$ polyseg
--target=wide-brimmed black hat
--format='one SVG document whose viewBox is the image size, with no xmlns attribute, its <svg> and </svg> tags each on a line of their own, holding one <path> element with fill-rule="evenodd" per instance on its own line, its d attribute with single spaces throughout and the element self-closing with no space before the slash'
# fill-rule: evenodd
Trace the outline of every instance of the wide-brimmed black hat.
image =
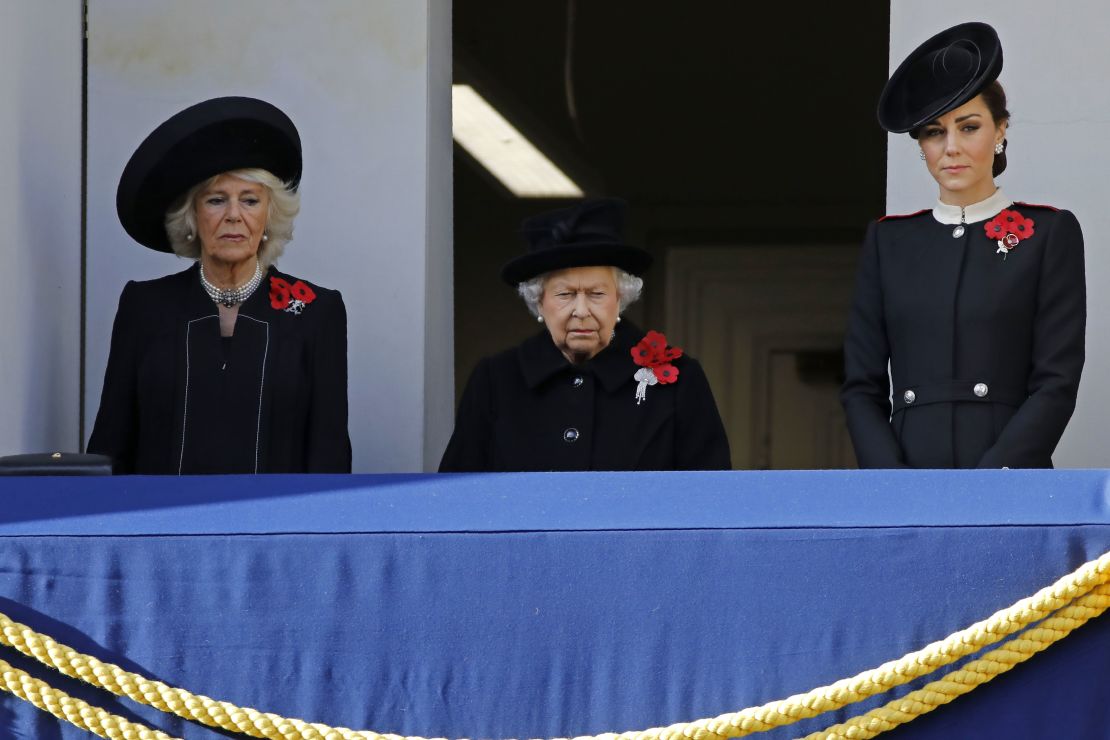
<svg viewBox="0 0 1110 740">
<path fill-rule="evenodd" d="M 262 168 L 295 187 L 299 182 L 302 170 L 301 144 L 297 130 L 287 115 L 268 102 L 247 97 L 223 97 L 204 101 L 179 112 L 156 128 L 138 147 L 123 170 L 117 192 L 117 212 L 121 223 L 129 235 L 144 246 L 160 251 L 172 251 L 164 225 L 166 210 L 191 187 L 215 175 L 236 169 Z"/>
<path fill-rule="evenodd" d="M 623 200 L 612 198 L 588 200 L 572 207 L 546 212 L 526 219 L 522 224 L 521 231 L 528 243 L 528 252 L 504 265 L 501 272 L 502 280 L 513 286 L 549 271 L 575 267 L 606 265 L 615 266 L 637 276 L 650 266 L 653 257 L 646 250 L 624 243 L 623 230 L 626 205 Z"/>
<path fill-rule="evenodd" d="M 891 76 L 880 97 L 877 113 L 880 125 L 893 134 L 911 131 L 969 101 L 999 76 L 1003 63 L 1002 47 L 997 33 L 990 25 L 979 22 L 969 22 L 952 27 L 934 36 L 922 44 L 907 57 Z"/>
</svg>

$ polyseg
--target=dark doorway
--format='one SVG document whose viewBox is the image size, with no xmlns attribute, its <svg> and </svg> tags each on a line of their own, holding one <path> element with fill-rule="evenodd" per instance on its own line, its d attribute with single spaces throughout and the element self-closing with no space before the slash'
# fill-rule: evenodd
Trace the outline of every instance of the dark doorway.
<svg viewBox="0 0 1110 740">
<path fill-rule="evenodd" d="M 866 224 L 884 212 L 886 139 L 873 114 L 888 69 L 889 3 L 804 4 L 642 0 L 454 0 L 455 81 L 471 84 L 593 195 L 617 195 L 630 202 L 628 239 L 651 250 L 656 264 L 645 277 L 644 297 L 628 313 L 641 327 L 660 329 L 704 363 L 729 433 L 735 467 L 836 466 L 852 462 L 827 450 L 841 450 L 827 399 L 813 403 L 813 425 L 823 436 L 809 447 L 827 451 L 807 463 L 804 453 L 769 450 L 768 445 L 792 445 L 790 433 L 770 442 L 770 430 L 799 427 L 777 420 L 774 399 L 793 386 L 835 398 L 835 372 L 813 373 L 812 358 L 835 352 L 846 314 L 855 255 Z M 457 145 L 455 167 L 455 328 L 456 384 L 459 392 L 479 358 L 515 344 L 537 329 L 519 298 L 497 279 L 500 266 L 524 247 L 515 233 L 522 218 L 566 202 L 514 197 Z M 799 404 L 790 402 L 781 413 L 797 414 Z"/>
</svg>

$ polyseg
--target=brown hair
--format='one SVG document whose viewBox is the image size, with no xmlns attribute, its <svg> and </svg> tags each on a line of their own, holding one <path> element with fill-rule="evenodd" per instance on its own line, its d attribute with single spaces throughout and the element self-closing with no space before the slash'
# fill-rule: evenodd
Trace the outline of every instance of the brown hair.
<svg viewBox="0 0 1110 740">
<path fill-rule="evenodd" d="M 980 92 L 996 126 L 1009 121 L 1010 114 L 1007 108 L 1007 101 L 1005 92 L 1001 84 L 996 79 Z M 1008 142 L 1005 138 L 1002 143 L 1004 152 L 995 155 L 992 170 L 992 175 L 998 177 L 1005 169 L 1007 164 L 1006 153 Z"/>
<path fill-rule="evenodd" d="M 995 79 L 990 83 L 979 93 L 988 109 L 996 126 L 1009 121 L 1010 114 L 1007 108 L 1007 99 L 1003 86 Z M 995 155 L 991 174 L 996 177 L 1004 171 L 1007 165 L 1006 152 L 1008 141 L 1003 139 L 1003 153 Z M 911 130 L 909 134 L 913 139 L 917 140 L 924 125 Z"/>
</svg>

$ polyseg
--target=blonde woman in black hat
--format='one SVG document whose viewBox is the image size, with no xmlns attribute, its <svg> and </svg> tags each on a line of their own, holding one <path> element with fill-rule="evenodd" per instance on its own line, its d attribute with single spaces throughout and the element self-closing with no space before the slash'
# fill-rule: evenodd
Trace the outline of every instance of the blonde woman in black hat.
<svg viewBox="0 0 1110 740">
<path fill-rule="evenodd" d="M 622 201 L 603 199 L 536 216 L 523 223 L 531 251 L 505 265 L 501 277 L 517 290 L 542 327 L 537 334 L 505 352 L 482 360 L 473 372 L 459 405 L 455 429 L 441 462 L 440 472 L 614 470 L 730 469 L 728 441 L 707 381 L 699 364 L 657 332 L 644 332 L 620 318 L 622 311 L 639 297 L 643 281 L 639 276 L 652 261 L 645 250 L 624 244 L 621 235 L 624 207 Z"/>
<path fill-rule="evenodd" d="M 194 105 L 164 122 L 140 146 L 124 169 L 117 195 L 117 208 L 123 228 L 143 246 L 196 260 L 187 270 L 155 280 L 128 283 L 120 297 L 100 406 L 87 450 L 111 456 L 118 472 L 152 474 L 318 472 L 351 472 L 351 451 L 347 428 L 346 315 L 340 293 L 278 271 L 272 266 L 292 236 L 293 220 L 299 209 L 298 185 L 302 170 L 300 138 L 286 114 L 266 102 L 248 98 L 219 98 Z"/>
<path fill-rule="evenodd" d="M 925 167 L 939 187 L 934 207 L 911 214 L 885 217 L 869 227 L 861 255 L 854 303 L 845 344 L 846 379 L 841 396 L 860 467 L 966 468 L 1051 467 L 1051 456 L 1073 411 L 1084 360 L 1085 287 L 1082 231 L 1069 211 L 1012 200 L 993 180 L 1005 167 L 1009 119 L 1005 94 L 997 79 L 1002 66 L 1002 48 L 994 29 L 983 23 L 968 23 L 947 30 L 920 45 L 893 74 L 881 96 L 878 113 L 881 126 L 894 133 L 908 132 L 918 142 Z"/>
</svg>

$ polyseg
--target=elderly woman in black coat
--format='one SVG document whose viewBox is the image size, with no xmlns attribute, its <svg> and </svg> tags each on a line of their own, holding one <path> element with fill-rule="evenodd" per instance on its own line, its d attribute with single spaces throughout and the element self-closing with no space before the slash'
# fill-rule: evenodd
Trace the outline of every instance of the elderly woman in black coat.
<svg viewBox="0 0 1110 740">
<path fill-rule="evenodd" d="M 455 429 L 441 462 L 440 472 L 499 471 L 730 469 L 727 438 L 706 378 L 699 364 L 656 332 L 643 332 L 621 318 L 621 312 L 639 297 L 643 281 L 638 275 L 650 265 L 650 255 L 644 250 L 622 243 L 623 202 L 604 198 L 525 220 L 524 231 L 532 249 L 506 265 L 501 277 L 518 291 L 544 329 L 514 348 L 482 360 L 474 370 L 459 405 Z"/>
<path fill-rule="evenodd" d="M 143 246 L 196 260 L 187 270 L 158 279 L 126 284 L 119 302 L 99 410 L 87 450 L 112 456 L 117 472 L 155 474 L 296 472 L 351 472 L 351 449 L 347 427 L 346 313 L 339 293 L 277 271 L 273 265 L 292 236 L 293 219 L 299 210 L 298 186 L 302 168 L 300 137 L 288 116 L 267 102 L 248 98 L 220 98 L 196 104 L 165 121 L 140 146 L 123 171 L 117 195 L 117 210 L 124 229 Z"/>
<path fill-rule="evenodd" d="M 1002 49 L 994 29 L 982 23 L 966 23 L 940 33 L 915 50 L 892 75 L 879 101 L 879 121 L 890 132 L 907 132 L 920 143 L 921 157 L 940 188 L 934 207 L 904 216 L 888 216 L 869 226 L 860 261 L 855 298 L 845 344 L 846 379 L 841 396 L 860 467 L 968 468 L 1046 467 L 1074 409 L 1084 359 L 1085 291 L 1083 240 L 1079 225 L 1072 213 L 1049 206 L 1011 201 L 993 181 L 1006 165 L 1006 96 L 996 79 L 1002 67 Z"/>
</svg>

